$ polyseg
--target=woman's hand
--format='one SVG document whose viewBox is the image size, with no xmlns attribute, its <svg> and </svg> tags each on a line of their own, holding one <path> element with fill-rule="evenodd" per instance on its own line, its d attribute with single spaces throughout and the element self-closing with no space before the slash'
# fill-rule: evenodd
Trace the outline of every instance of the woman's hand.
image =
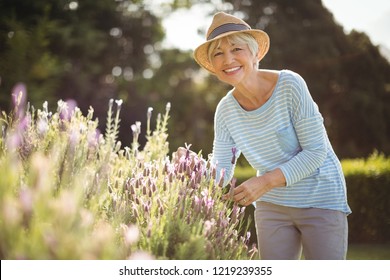
<svg viewBox="0 0 390 280">
<path fill-rule="evenodd" d="M 190 167 L 190 170 L 194 170 L 196 167 L 196 170 L 200 170 L 206 167 L 206 162 L 202 157 L 191 150 L 189 149 L 191 145 L 186 145 L 186 147 L 179 147 L 176 152 L 174 152 L 172 156 L 173 162 L 174 164 L 181 165 L 185 164 L 183 165 Z"/>
<path fill-rule="evenodd" d="M 257 177 L 252 177 L 241 184 L 234 189 L 232 194 L 230 198 L 237 203 L 244 206 L 247 206 L 257 200 L 267 192 L 271 190 L 272 188 L 285 186 L 286 183 L 284 175 L 280 169 L 275 169 L 274 171 L 268 172 L 261 176 Z M 228 195 L 224 197 L 228 199 Z"/>
<path fill-rule="evenodd" d="M 172 158 L 175 163 L 179 163 L 181 158 L 190 159 L 192 162 L 197 155 L 196 153 L 190 150 L 188 149 L 190 148 L 180 147 L 179 147 L 176 152 L 175 151 L 172 155 Z"/>
</svg>

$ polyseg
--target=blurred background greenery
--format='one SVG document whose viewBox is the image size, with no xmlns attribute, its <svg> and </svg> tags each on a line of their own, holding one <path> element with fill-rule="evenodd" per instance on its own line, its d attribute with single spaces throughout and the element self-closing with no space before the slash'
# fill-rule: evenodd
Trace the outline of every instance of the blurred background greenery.
<svg viewBox="0 0 390 280">
<path fill-rule="evenodd" d="M 53 108 L 57 99 L 74 99 L 84 113 L 91 105 L 100 121 L 99 127 L 103 132 L 106 113 L 106 105 L 111 98 L 124 100 L 121 118 L 120 139 L 125 146 L 131 143 L 131 125 L 136 121 L 146 122 L 146 111 L 149 106 L 161 111 L 169 101 L 172 105 L 168 142 L 172 151 L 186 142 L 191 143 L 194 150 L 203 150 L 204 154 L 211 153 L 213 133 L 213 114 L 216 105 L 228 88 L 200 69 L 193 59 L 190 51 L 161 47 L 166 32 L 161 21 L 177 9 L 184 9 L 210 1 L 178 0 L 168 0 L 156 7 L 155 1 L 139 0 L 85 0 L 81 1 L 63 0 L 54 1 L 42 0 L 27 1 L 21 0 L 0 0 L 0 110 L 9 112 L 11 105 L 11 93 L 16 83 L 23 83 L 27 86 L 28 99 L 33 106 L 40 107 L 46 99 Z M 346 34 L 320 0 L 224 1 L 220 0 L 211 13 L 221 9 L 242 16 L 251 26 L 263 29 L 270 34 L 271 50 L 261 63 L 260 68 L 290 69 L 298 72 L 306 79 L 312 94 L 325 118 L 325 124 L 337 154 L 342 158 L 366 157 L 375 149 L 387 155 L 390 149 L 390 65 L 366 34 L 354 31 Z"/>
<path fill-rule="evenodd" d="M 148 106 L 162 112 L 169 101 L 172 105 L 168 129 L 170 153 L 186 143 L 191 143 L 194 150 L 202 150 L 204 156 L 211 152 L 213 136 L 213 116 L 216 105 L 228 88 L 201 69 L 193 60 L 191 51 L 163 47 L 162 43 L 167 32 L 162 26 L 162 20 L 178 9 L 188 9 L 195 5 L 211 3 L 205 0 L 167 0 L 159 6 L 153 0 L 33 0 L 0 0 L 0 111 L 10 112 L 12 108 L 11 95 L 21 83 L 27 87 L 27 97 L 32 106 L 41 107 L 44 101 L 48 101 L 49 107 L 55 108 L 58 100 L 74 100 L 84 113 L 92 106 L 99 121 L 99 129 L 103 132 L 109 99 L 123 99 L 119 138 L 123 146 L 130 146 L 132 141 L 131 126 L 136 120 L 146 124 Z M 382 158 L 390 156 L 390 64 L 365 33 L 354 31 L 346 34 L 320 0 L 275 0 L 253 1 L 220 0 L 211 2 L 215 4 L 213 9 L 207 9 L 212 14 L 220 9 L 244 18 L 252 27 L 263 29 L 271 36 L 271 49 L 261 63 L 260 68 L 289 69 L 302 74 L 325 119 L 325 125 L 334 148 L 340 158 L 368 158 L 374 151 L 378 151 Z M 350 171 L 351 190 L 364 190 L 372 200 L 388 195 L 388 171 L 382 177 L 385 185 L 377 183 L 374 191 L 363 177 L 378 178 L 365 173 L 355 166 L 349 170 L 360 170 L 357 175 Z M 370 215 L 369 221 L 381 223 L 387 227 L 382 232 L 388 233 L 390 222 L 382 209 L 389 209 L 389 199 L 380 199 L 383 203 L 377 211 L 367 211 L 374 202 L 362 197 L 362 204 L 369 202 L 366 208 L 357 205 L 354 211 L 356 219 L 361 215 Z M 358 225 L 364 223 L 358 221 L 354 230 L 356 241 L 360 240 Z M 142 146 L 146 141 L 145 130 L 143 126 L 140 140 Z M 250 176 L 252 170 L 246 169 L 241 177 Z M 245 160 L 241 159 L 241 165 L 246 166 Z M 358 250 L 367 251 L 363 245 Z M 386 165 L 388 170 L 388 160 L 384 160 Z M 372 194 L 376 189 L 380 194 Z"/>
</svg>

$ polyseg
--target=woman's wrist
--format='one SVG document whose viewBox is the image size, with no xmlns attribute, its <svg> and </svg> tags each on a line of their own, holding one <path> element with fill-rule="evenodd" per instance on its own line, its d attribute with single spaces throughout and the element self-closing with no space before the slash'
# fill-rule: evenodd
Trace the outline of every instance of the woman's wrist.
<svg viewBox="0 0 390 280">
<path fill-rule="evenodd" d="M 263 184 L 267 190 L 268 191 L 276 187 L 282 187 L 286 186 L 286 180 L 283 173 L 282 173 L 281 169 L 278 168 L 274 170 L 269 172 L 268 172 L 261 176 L 260 177 L 262 181 L 261 184 Z"/>
</svg>

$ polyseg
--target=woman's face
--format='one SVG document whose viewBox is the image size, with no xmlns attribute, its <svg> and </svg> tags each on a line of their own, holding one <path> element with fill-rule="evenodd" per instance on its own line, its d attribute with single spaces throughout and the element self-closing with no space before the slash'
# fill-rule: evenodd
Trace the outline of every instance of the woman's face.
<svg viewBox="0 0 390 280">
<path fill-rule="evenodd" d="M 234 86 L 242 82 L 246 79 L 250 78 L 253 74 L 257 72 L 257 60 L 250 50 L 247 44 L 230 43 L 226 38 L 223 38 L 218 46 L 212 51 L 211 56 L 211 62 L 214 68 L 216 76 L 222 81 Z"/>
</svg>

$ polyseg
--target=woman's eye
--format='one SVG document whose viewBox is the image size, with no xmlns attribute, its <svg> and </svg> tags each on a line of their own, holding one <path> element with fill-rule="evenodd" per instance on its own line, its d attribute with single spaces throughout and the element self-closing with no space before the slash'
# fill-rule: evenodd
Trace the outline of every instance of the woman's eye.
<svg viewBox="0 0 390 280">
<path fill-rule="evenodd" d="M 214 57 L 218 56 L 222 54 L 222 52 L 218 52 L 214 54 Z"/>
<path fill-rule="evenodd" d="M 233 51 L 239 51 L 243 49 L 240 48 L 234 48 Z"/>
</svg>

